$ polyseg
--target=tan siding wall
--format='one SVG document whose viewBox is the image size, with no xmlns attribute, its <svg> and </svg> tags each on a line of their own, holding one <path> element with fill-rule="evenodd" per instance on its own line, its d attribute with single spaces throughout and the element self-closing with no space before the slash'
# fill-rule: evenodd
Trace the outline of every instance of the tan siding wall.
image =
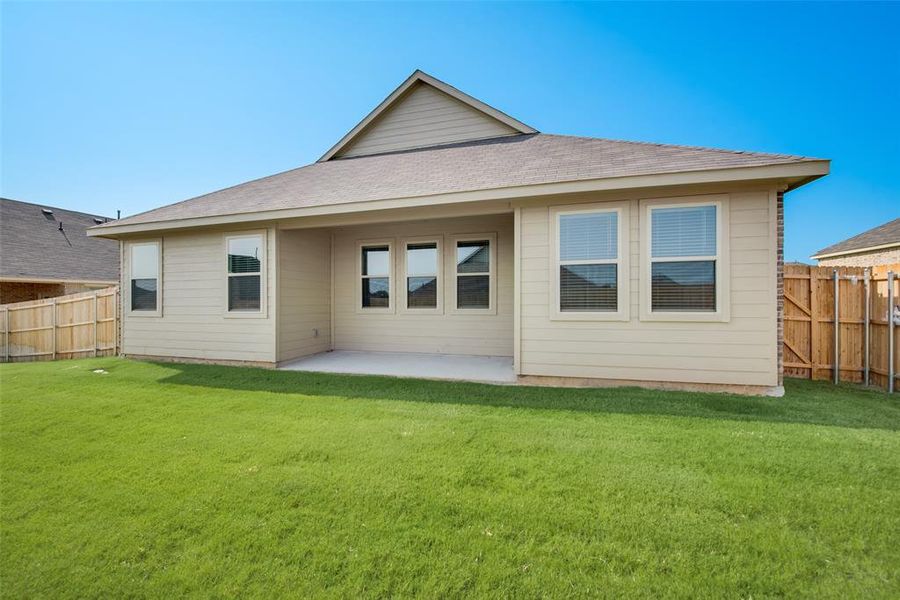
<svg viewBox="0 0 900 600">
<path fill-rule="evenodd" d="M 335 230 L 335 350 L 385 351 L 513 356 L 513 219 L 511 214 L 494 216 L 376 225 Z M 447 237 L 452 234 L 477 234 L 496 233 L 498 241 L 497 270 L 497 315 L 471 315 L 449 314 L 451 300 L 448 271 L 454 265 Z M 399 307 L 399 295 L 404 289 L 400 276 L 402 254 L 399 250 L 400 239 L 405 238 L 438 235 L 444 235 L 444 314 L 403 314 Z M 359 240 L 395 239 L 394 254 L 395 273 L 391 284 L 396 312 L 389 314 L 362 314 L 358 312 L 357 263 L 357 245 Z"/>
<path fill-rule="evenodd" d="M 358 156 L 428 146 L 509 135 L 517 133 L 514 129 L 480 112 L 428 85 L 418 84 L 396 105 L 367 128 L 350 147 L 337 156 L 344 157 Z"/>
<path fill-rule="evenodd" d="M 267 236 L 267 314 L 265 318 L 226 318 L 226 289 L 224 233 L 220 232 L 194 231 L 163 236 L 162 241 L 162 317 L 128 315 L 127 305 L 123 313 L 123 351 L 127 354 L 200 359 L 275 362 L 275 231 L 270 229 Z M 124 274 L 125 285 L 130 285 L 127 259 Z"/>
<path fill-rule="evenodd" d="M 550 319 L 550 259 L 549 236 L 550 220 L 548 204 L 522 207 L 522 305 L 521 362 L 523 375 L 587 377 L 649 381 L 690 382 L 773 386 L 777 384 L 776 237 L 776 216 L 772 192 L 762 191 L 729 193 L 731 314 L 729 322 L 662 322 L 640 321 L 640 225 L 642 216 L 637 195 L 619 196 L 615 200 L 630 200 L 630 321 L 558 321 Z M 586 196 L 585 201 L 598 201 Z"/>
<path fill-rule="evenodd" d="M 866 267 L 891 264 L 900 263 L 900 248 L 892 248 L 879 251 L 865 253 L 846 255 L 832 258 L 824 259 L 818 261 L 818 266 L 841 266 Z"/>
<path fill-rule="evenodd" d="M 283 230 L 279 232 L 278 258 L 279 262 L 278 301 L 278 362 L 327 351 L 331 348 L 330 327 L 330 243 L 331 235 L 329 231 L 308 229 L 310 230 Z"/>
</svg>

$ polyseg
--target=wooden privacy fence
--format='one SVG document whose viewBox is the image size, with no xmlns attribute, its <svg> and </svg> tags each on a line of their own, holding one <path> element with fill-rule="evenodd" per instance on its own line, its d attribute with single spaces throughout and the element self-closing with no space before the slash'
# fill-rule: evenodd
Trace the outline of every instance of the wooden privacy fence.
<svg viewBox="0 0 900 600">
<path fill-rule="evenodd" d="M 900 296 L 900 264 L 875 267 L 813 267 L 805 265 L 786 265 L 784 279 L 784 376 L 864 383 L 893 391 L 900 371 L 898 356 L 898 325 L 891 322 L 897 317 L 892 314 Z"/>
<path fill-rule="evenodd" d="M 3 362 L 50 360 L 115 355 L 119 348 L 118 287 L 104 289 L 53 298 L 4 305 L 0 306 L 0 324 L 3 328 L 2 335 Z"/>
</svg>

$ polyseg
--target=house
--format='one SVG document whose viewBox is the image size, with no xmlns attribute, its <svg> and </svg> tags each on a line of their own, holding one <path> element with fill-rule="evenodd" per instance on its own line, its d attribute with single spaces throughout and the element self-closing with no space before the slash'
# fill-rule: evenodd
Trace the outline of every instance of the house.
<svg viewBox="0 0 900 600">
<path fill-rule="evenodd" d="M 432 356 L 500 357 L 517 381 L 586 384 L 616 382 L 728 388 L 737 391 L 778 392 L 781 376 L 782 194 L 828 173 L 830 161 L 803 157 L 545 134 L 418 70 L 314 163 L 90 229 L 89 235 L 115 238 L 122 244 L 124 305 L 123 352 L 132 356 L 277 366 L 320 354 L 319 365 L 345 352 L 417 354 L 377 355 L 409 363 Z"/>
<path fill-rule="evenodd" d="M 108 218 L 63 209 L 2 198 L 0 202 L 0 304 L 47 298 L 116 285 L 119 280 L 119 247 L 115 241 L 98 238 L 88 238 L 85 233 L 88 228 L 107 222 Z"/>
<path fill-rule="evenodd" d="M 825 248 L 816 253 L 812 258 L 818 261 L 818 266 L 853 266 L 860 267 L 884 265 L 900 263 L 900 217 Z"/>
</svg>

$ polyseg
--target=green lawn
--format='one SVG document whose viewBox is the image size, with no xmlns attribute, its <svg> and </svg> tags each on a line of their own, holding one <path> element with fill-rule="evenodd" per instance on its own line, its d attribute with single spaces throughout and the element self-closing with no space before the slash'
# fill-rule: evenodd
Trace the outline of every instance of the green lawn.
<svg viewBox="0 0 900 600">
<path fill-rule="evenodd" d="M 590 390 L 508 387 L 367 377 L 346 377 L 205 366 L 147 364 L 112 358 L 48 363 L 2 365 L 0 588 L 4 597 L 175 597 L 187 594 L 223 597 L 532 596 L 855 597 L 900 597 L 900 401 L 882 393 L 789 380 L 785 399 L 623 389 Z"/>
</svg>

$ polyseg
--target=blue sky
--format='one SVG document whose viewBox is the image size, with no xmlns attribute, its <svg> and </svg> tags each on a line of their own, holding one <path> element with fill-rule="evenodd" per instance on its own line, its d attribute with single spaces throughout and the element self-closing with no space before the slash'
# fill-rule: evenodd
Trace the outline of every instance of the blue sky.
<svg viewBox="0 0 900 600">
<path fill-rule="evenodd" d="M 127 215 L 314 161 L 411 72 L 419 67 L 545 132 L 797 154 L 833 159 L 831 176 L 789 194 L 786 205 L 786 257 L 804 260 L 815 250 L 900 215 L 900 44 L 896 43 L 900 4 L 743 4 L 569 4 L 17 3 L 2 3 L 2 153 L 0 191 L 4 196 L 108 215 Z"/>
</svg>

